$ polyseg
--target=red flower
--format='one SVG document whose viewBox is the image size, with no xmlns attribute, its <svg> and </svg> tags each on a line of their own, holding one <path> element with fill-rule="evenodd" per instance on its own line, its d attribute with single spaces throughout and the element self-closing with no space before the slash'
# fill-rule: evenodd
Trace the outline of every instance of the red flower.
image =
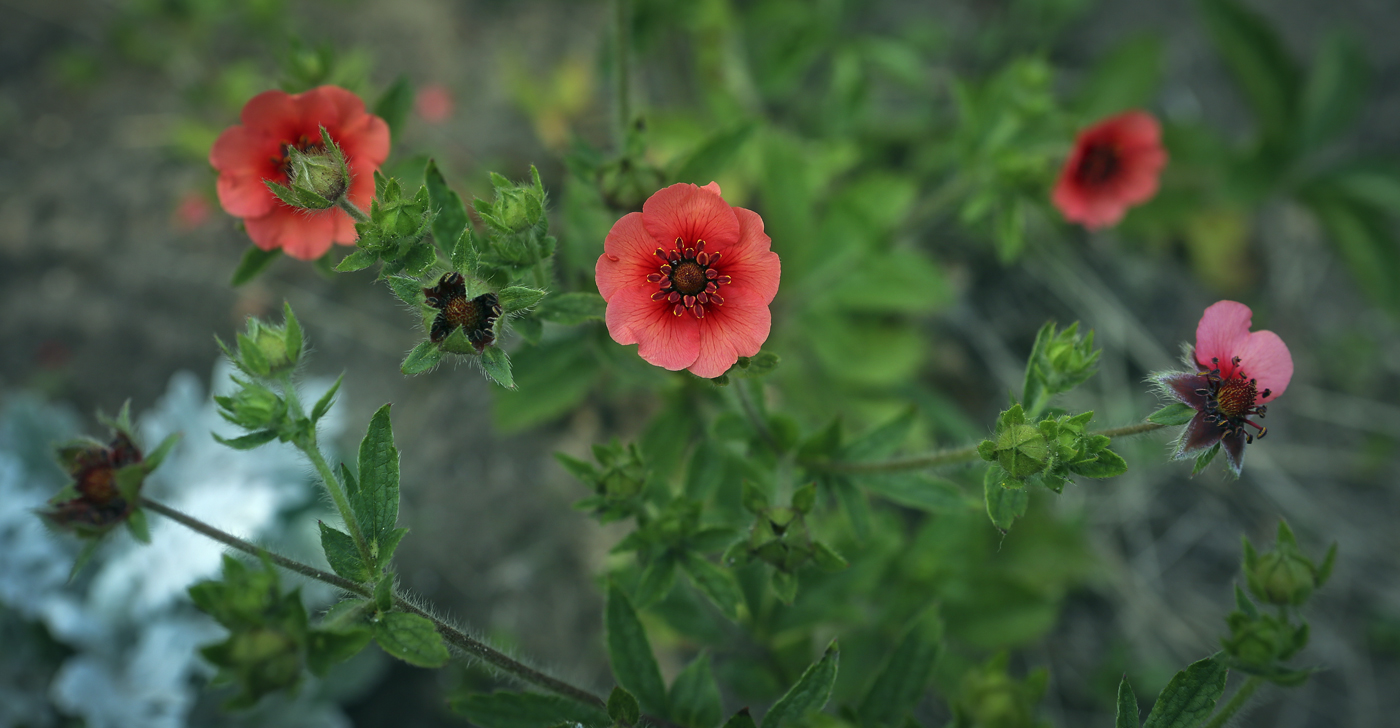
<svg viewBox="0 0 1400 728">
<path fill-rule="evenodd" d="M 1177 444 L 1173 459 L 1196 457 L 1218 443 L 1222 445 L 1231 469 L 1237 476 L 1241 470 L 1244 445 L 1264 436 L 1267 429 L 1250 420 L 1254 416 L 1264 418 L 1267 403 L 1284 393 L 1293 373 L 1293 363 L 1287 347 L 1277 335 L 1270 331 L 1250 332 L 1252 312 L 1247 306 L 1233 301 L 1220 301 L 1206 309 L 1198 325 L 1196 344 L 1188 362 L 1197 371 L 1159 373 L 1150 377 L 1163 395 L 1196 409 L 1197 413 L 1186 426 Z M 1258 431 L 1256 435 L 1247 431 L 1246 425 Z"/>
<path fill-rule="evenodd" d="M 331 243 L 353 244 L 357 238 L 352 219 L 343 210 L 331 209 L 314 213 L 288 206 L 274 196 L 262 181 L 268 179 L 283 185 L 288 184 L 287 151 L 292 147 L 311 152 L 322 147 L 320 130 L 322 126 L 345 154 L 353 178 L 347 198 L 363 208 L 374 195 L 373 174 L 389 155 L 390 133 L 384 120 L 365 111 L 364 103 L 352 92 L 333 86 L 322 86 L 294 96 L 274 89 L 255 96 L 242 108 L 241 123 L 223 131 L 210 152 L 210 164 L 220 172 L 217 187 L 220 203 L 229 214 L 243 219 L 249 236 L 263 251 L 280 248 L 293 257 L 305 260 L 318 258 L 331 248 Z"/>
<path fill-rule="evenodd" d="M 426 121 L 431 124 L 438 124 L 444 122 L 454 113 L 454 102 L 451 93 L 445 85 L 436 84 L 422 88 L 415 96 L 415 111 Z"/>
<path fill-rule="evenodd" d="M 758 213 L 729 205 L 722 199 L 719 186 L 713 182 L 708 185 L 677 184 L 658 191 L 645 202 L 641 213 L 629 213 L 616 223 L 605 239 L 605 251 L 596 264 L 596 280 L 601 295 L 607 302 L 606 321 L 610 335 L 621 345 L 639 344 L 638 354 L 649 363 L 671 370 L 688 369 L 699 377 L 714 378 L 728 370 L 740 356 L 756 355 L 769 334 L 771 319 L 769 307 L 779 285 L 780 263 Z"/>
<path fill-rule="evenodd" d="M 1092 230 L 1118 224 L 1128 207 L 1147 201 L 1157 193 L 1159 174 L 1169 158 L 1160 141 L 1160 128 L 1156 119 L 1146 112 L 1134 110 L 1106 119 L 1080 133 L 1055 186 L 1052 197 L 1054 203 L 1068 221 L 1080 223 Z"/>
</svg>

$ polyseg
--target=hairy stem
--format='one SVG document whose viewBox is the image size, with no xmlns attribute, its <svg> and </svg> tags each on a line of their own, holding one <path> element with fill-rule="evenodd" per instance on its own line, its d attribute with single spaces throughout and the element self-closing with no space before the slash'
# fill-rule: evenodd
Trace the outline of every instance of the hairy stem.
<svg viewBox="0 0 1400 728">
<path fill-rule="evenodd" d="M 961 448 L 880 461 L 860 462 L 832 461 L 825 462 L 815 461 L 803 462 L 804 467 L 836 473 L 887 473 L 954 465 L 977 461 L 979 457 L 976 446 Z M 1116 438 L 1136 435 L 1154 431 L 1165 427 L 1155 423 L 1146 422 L 1138 424 L 1098 431 L 1091 434 Z"/>
<path fill-rule="evenodd" d="M 462 632 L 401 595 L 395 594 L 395 603 L 399 609 L 421 616 L 431 621 L 444 640 L 466 653 L 478 658 L 523 681 L 583 704 L 606 710 L 606 701 L 588 691 L 552 677 L 519 662 Z M 371 588 L 270 551 L 218 529 L 195 518 L 143 496 L 140 502 L 142 507 L 171 519 L 199 533 L 235 549 L 259 558 L 265 558 L 278 566 L 310 578 L 330 584 L 350 593 L 367 598 L 374 597 Z M 663 721 L 650 719 L 654 722 L 669 725 Z"/>
<path fill-rule="evenodd" d="M 1251 675 L 1232 697 L 1230 701 L 1206 724 L 1204 728 L 1222 728 L 1248 701 L 1264 682 L 1262 678 Z"/>
<path fill-rule="evenodd" d="M 370 217 L 347 198 L 349 196 L 342 196 L 337 202 L 338 207 L 347 213 L 357 223 L 370 222 Z"/>
</svg>

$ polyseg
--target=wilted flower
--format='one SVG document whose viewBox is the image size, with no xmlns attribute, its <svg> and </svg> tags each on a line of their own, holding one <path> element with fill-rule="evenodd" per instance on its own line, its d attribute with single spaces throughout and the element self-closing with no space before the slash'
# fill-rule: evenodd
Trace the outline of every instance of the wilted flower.
<svg viewBox="0 0 1400 728">
<path fill-rule="evenodd" d="M 346 89 L 325 85 L 294 96 L 274 89 L 255 96 L 242 108 L 241 123 L 222 132 L 210 152 L 210 164 L 220 172 L 217 186 L 220 203 L 229 214 L 242 218 L 251 239 L 262 250 L 283 249 L 289 256 L 305 260 L 319 258 L 333 243 L 353 244 L 357 238 L 353 220 L 343 210 L 331 209 L 313 213 L 287 205 L 276 197 L 263 181 L 289 185 L 295 157 L 327 152 L 322 128 L 343 153 L 351 175 L 347 198 L 362 207 L 374 196 L 373 174 L 389 155 L 390 133 L 384 120 L 367 112 L 361 99 Z"/>
<path fill-rule="evenodd" d="M 645 202 L 641 213 L 630 213 L 617 222 L 606 237 L 605 250 L 595 266 L 599 292 L 607 302 L 606 321 L 611 337 L 621 345 L 639 344 L 638 354 L 649 363 L 671 370 L 688 369 L 701 378 L 719 377 L 741 357 L 756 355 L 769 334 L 771 318 L 768 306 L 777 292 L 780 274 L 779 257 L 770 250 L 771 240 L 763 231 L 763 220 L 753 211 L 730 206 L 722 198 L 718 184 L 676 184 L 658 191 Z"/>
<path fill-rule="evenodd" d="M 1218 443 L 1222 445 L 1232 471 L 1238 476 L 1241 469 L 1244 445 L 1265 434 L 1266 428 L 1252 421 L 1252 416 L 1262 418 L 1267 410 L 1264 405 L 1284 393 L 1293 373 L 1293 363 L 1287 347 L 1277 335 L 1270 331 L 1250 332 L 1252 313 L 1248 306 L 1232 301 L 1220 301 L 1206 309 L 1198 325 L 1196 343 L 1187 361 L 1195 372 L 1163 372 L 1150 376 L 1162 395 L 1194 408 L 1197 412 L 1186 426 L 1176 446 L 1174 459 L 1183 459 L 1200 455 Z"/>
<path fill-rule="evenodd" d="M 503 314 L 497 295 L 491 292 L 467 299 L 464 277 L 460 273 L 452 272 L 442 276 L 436 286 L 423 288 L 426 304 L 439 311 L 431 326 L 430 340 L 437 344 L 443 341 L 460 325 L 465 335 L 479 353 L 495 342 L 495 322 Z"/>
<path fill-rule="evenodd" d="M 1160 141 L 1160 127 L 1154 116 L 1135 109 L 1104 120 L 1080 133 L 1055 185 L 1052 196 L 1053 202 L 1068 221 L 1080 223 L 1091 230 L 1112 226 L 1120 221 L 1129 207 L 1145 202 L 1157 194 L 1159 174 L 1169 158 Z"/>
</svg>

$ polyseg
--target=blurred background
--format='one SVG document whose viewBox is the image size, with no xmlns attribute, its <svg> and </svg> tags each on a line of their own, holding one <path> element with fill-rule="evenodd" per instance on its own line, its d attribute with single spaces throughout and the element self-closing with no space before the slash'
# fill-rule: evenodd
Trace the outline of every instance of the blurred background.
<svg viewBox="0 0 1400 728">
<path fill-rule="evenodd" d="M 225 379 L 212 335 L 229 340 L 248 315 L 274 315 L 289 300 L 313 343 L 312 378 L 345 376 L 338 425 L 352 439 L 382 402 L 391 402 L 404 465 L 402 522 L 414 531 L 397 554 L 404 585 L 452 616 L 564 676 L 595 688 L 608 684 L 597 580 L 619 535 L 568 506 L 588 493 L 549 457 L 638 432 L 667 402 L 596 323 L 575 334 L 610 352 L 575 361 L 557 336 L 513 353 L 522 392 L 505 396 L 467 365 L 405 379 L 398 363 L 421 337 L 414 317 L 366 273 L 334 275 L 286 258 L 240 289 L 227 284 L 249 241 L 217 205 L 207 149 L 250 96 L 271 87 L 338 83 L 374 102 L 391 90 L 410 95 L 386 170 L 416 185 L 431 155 L 461 194 L 489 196 L 488 169 L 519 180 L 536 164 L 552 196 L 561 288 L 586 291 L 608 226 L 678 170 L 719 180 L 730 203 L 760 211 L 785 266 L 769 348 L 785 358 L 772 394 L 813 431 L 838 412 L 856 427 L 883 421 L 912 401 L 920 414 L 911 447 L 955 446 L 982 438 L 1021 376 L 1034 333 L 1048 318 L 1092 328 L 1103 351 L 1099 374 L 1067 401 L 1108 426 L 1136 421 L 1157 407 L 1142 378 L 1174 366 L 1204 307 L 1223 297 L 1243 301 L 1291 346 L 1297 371 L 1286 396 L 1269 406 L 1269 438 L 1249 447 L 1241 480 L 1165 462 L 1165 435 L 1123 442 L 1129 474 L 1034 496 L 1028 523 L 999 542 L 983 519 L 988 550 L 1018 560 L 994 621 L 944 587 L 981 567 L 939 566 L 950 623 L 981 649 L 1013 648 L 1018 666 L 1052 668 L 1042 716 L 1057 725 L 1110 725 L 1116 682 L 1126 671 L 1145 701 L 1181 666 L 1217 650 L 1238 572 L 1240 533 L 1267 544 L 1281 516 L 1311 554 L 1339 542 L 1337 573 L 1311 605 L 1312 643 L 1301 659 L 1326 668 L 1298 690 L 1265 689 L 1243 726 L 1383 725 L 1399 709 L 1400 605 L 1395 467 L 1400 426 L 1400 260 L 1395 223 L 1400 207 L 1400 12 L 1390 0 L 1275 0 L 1222 6 L 1173 0 L 989 0 L 965 2 L 742 0 L 634 0 L 631 11 L 631 105 L 647 124 L 632 140 L 658 172 L 617 173 L 600 150 L 617 149 L 615 5 L 562 1 L 0 0 L 0 494 L 0 725 L 276 725 L 446 725 L 464 724 L 446 707 L 453 692 L 485 680 L 474 669 L 418 670 L 370 651 L 300 694 L 246 716 L 221 715 L 192 649 L 219 632 L 181 601 L 182 583 L 149 586 L 150 609 L 114 608 L 122 575 L 142 574 L 127 549 L 105 557 L 85 583 L 63 586 L 70 557 L 28 515 L 58 482 L 43 453 L 45 438 L 100 431 L 92 414 L 131 401 L 146 434 L 186 429 L 179 466 L 162 469 L 164 493 L 244 493 L 250 505 L 228 527 L 310 553 L 321 502 L 295 462 L 216 466 L 198 430 L 219 427 L 204 398 Z M 1065 225 L 1048 202 L 1049 187 L 1077 128 L 1135 106 L 1162 120 L 1170 159 L 1160 195 L 1112 230 L 1093 234 Z M 658 623 L 654 636 L 668 677 L 691 648 Z M 207 559 L 184 569 L 191 580 L 213 572 Z M 923 718 L 946 721 L 947 709 L 929 700 Z M 957 550 L 925 557 L 959 562 Z"/>
</svg>

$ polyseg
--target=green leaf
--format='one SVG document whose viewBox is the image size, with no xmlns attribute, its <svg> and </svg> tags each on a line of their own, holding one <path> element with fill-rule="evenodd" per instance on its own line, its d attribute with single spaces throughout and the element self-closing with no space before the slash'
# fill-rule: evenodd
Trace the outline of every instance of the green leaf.
<svg viewBox="0 0 1400 728">
<path fill-rule="evenodd" d="M 366 250 L 360 249 L 353 251 L 339 262 L 334 269 L 336 272 L 352 272 L 361 270 L 367 268 L 377 262 L 379 258 L 376 254 Z"/>
<path fill-rule="evenodd" d="M 1146 421 L 1165 426 L 1173 426 L 1187 424 L 1197 413 L 1197 409 L 1180 402 L 1167 405 L 1148 416 Z"/>
<path fill-rule="evenodd" d="M 479 264 L 479 258 L 476 244 L 475 235 L 470 225 L 466 225 L 454 243 L 450 254 L 453 267 L 459 271 L 471 275 L 475 275 Z"/>
<path fill-rule="evenodd" d="M 474 693 L 452 701 L 453 710 L 467 718 L 470 722 L 483 728 L 554 728 L 563 724 L 581 724 L 587 728 L 606 728 L 614 723 L 608 714 L 596 708 L 554 695 L 499 691 L 488 694 Z"/>
<path fill-rule="evenodd" d="M 566 325 L 574 325 L 596 320 L 603 320 L 607 304 L 599 294 L 590 292 L 577 292 L 551 296 L 536 307 L 536 314 L 543 320 Z"/>
<path fill-rule="evenodd" d="M 256 246 L 249 246 L 245 251 L 232 277 L 230 285 L 236 287 L 243 285 L 257 277 L 275 260 L 283 253 L 280 247 L 266 252 Z"/>
<path fill-rule="evenodd" d="M 708 653 L 702 651 L 676 678 L 670 690 L 670 701 L 673 718 L 688 728 L 715 728 L 724 716 L 720 692 L 712 672 Z"/>
<path fill-rule="evenodd" d="M 363 561 L 351 536 L 329 526 L 318 520 L 322 547 L 329 563 L 335 573 L 357 583 L 364 583 L 370 579 L 370 571 Z"/>
<path fill-rule="evenodd" d="M 899 641 L 861 701 L 857 710 L 862 726 L 893 726 L 900 722 L 919 702 L 933 678 L 935 663 L 942 643 L 942 624 L 936 612 L 930 611 L 916 619 Z"/>
<path fill-rule="evenodd" d="M 513 286 L 502 289 L 498 295 L 500 306 L 506 314 L 521 310 L 528 309 L 538 303 L 547 295 L 546 291 L 520 286 Z"/>
<path fill-rule="evenodd" d="M 1124 473 L 1129 469 L 1126 462 L 1119 454 L 1107 449 L 1099 451 L 1095 460 L 1085 463 L 1077 463 L 1070 465 L 1070 470 L 1079 476 L 1094 478 L 1104 478 L 1115 477 Z"/>
<path fill-rule="evenodd" d="M 667 712 L 666 691 L 659 668 L 644 629 L 631 604 L 616 583 L 609 582 L 605 615 L 607 645 L 613 672 L 619 684 L 634 694 L 648 713 L 663 715 Z"/>
<path fill-rule="evenodd" d="M 1194 728 L 1205 721 L 1224 692 L 1228 669 L 1217 654 L 1194 663 L 1174 676 L 1159 696 L 1142 728 Z"/>
<path fill-rule="evenodd" d="M 375 413 L 359 448 L 359 478 L 356 496 L 350 501 L 364 536 L 369 541 L 374 563 L 365 565 L 374 573 L 392 556 L 389 541 L 397 521 L 399 504 L 399 453 L 394 444 L 389 404 L 385 404 Z"/>
<path fill-rule="evenodd" d="M 633 695 L 620 686 L 615 686 L 610 695 L 607 702 L 607 713 L 617 723 L 624 726 L 631 726 L 637 723 L 641 715 L 639 703 Z"/>
<path fill-rule="evenodd" d="M 431 207 L 434 216 L 430 225 L 435 240 L 439 246 L 455 254 L 455 247 L 469 222 L 465 206 L 460 196 L 448 186 L 444 177 L 434 160 L 430 159 L 425 170 L 425 180 Z"/>
<path fill-rule="evenodd" d="M 749 708 L 745 707 L 739 711 L 724 724 L 723 728 L 757 728 L 755 723 L 750 714 Z"/>
<path fill-rule="evenodd" d="M 747 122 L 735 128 L 718 132 L 707 139 L 687 157 L 683 161 L 672 176 L 672 182 L 685 182 L 703 185 L 722 175 L 743 149 L 757 127 L 753 122 Z"/>
<path fill-rule="evenodd" d="M 516 388 L 512 375 L 509 357 L 499 346 L 489 346 L 483 351 L 481 358 L 484 371 L 491 379 L 504 388 L 512 390 Z"/>
<path fill-rule="evenodd" d="M 162 440 L 162 442 L 144 458 L 140 464 L 143 470 L 148 474 L 156 469 L 168 455 L 175 445 L 182 438 L 182 433 L 172 433 Z"/>
<path fill-rule="evenodd" d="M 676 560 L 669 552 L 654 559 L 645 569 L 642 574 L 636 590 L 635 595 L 638 605 L 644 608 L 654 603 L 668 594 L 675 583 L 675 574 Z"/>
<path fill-rule="evenodd" d="M 1008 530 L 1016 518 L 1024 515 L 1027 509 L 1029 497 L 1024 487 L 1006 488 L 1002 484 L 1005 479 L 1005 472 L 999 465 L 990 465 L 984 477 L 984 492 L 987 512 L 993 523 L 998 529 L 1004 532 Z"/>
<path fill-rule="evenodd" d="M 775 569 L 770 574 L 769 582 L 774 593 L 784 604 L 791 605 L 795 600 L 799 585 L 799 580 L 796 574 Z"/>
<path fill-rule="evenodd" d="M 392 139 L 397 141 L 413 103 L 414 93 L 413 87 L 407 76 L 401 74 L 390 87 L 379 97 L 374 106 L 373 113 L 383 119 L 389 127 Z"/>
<path fill-rule="evenodd" d="M 148 524 L 144 509 L 136 508 L 131 512 L 126 521 L 126 526 L 131 536 L 137 541 L 143 544 L 149 544 L 151 540 Z"/>
<path fill-rule="evenodd" d="M 895 418 L 871 431 L 864 436 L 846 445 L 842 452 L 842 459 L 853 461 L 873 460 L 887 457 L 895 452 L 905 442 L 916 418 L 917 410 L 911 405 Z"/>
<path fill-rule="evenodd" d="M 839 659 L 839 649 L 834 639 L 820 660 L 809 667 L 792 687 L 777 701 L 763 718 L 762 728 L 780 728 L 785 723 L 795 723 L 810 713 L 821 710 L 829 700 L 836 677 Z"/>
<path fill-rule="evenodd" d="M 1097 62 L 1091 75 L 1080 92 L 1077 106 L 1081 119 L 1086 122 L 1093 122 L 1124 111 L 1148 105 L 1156 93 L 1161 80 L 1162 70 L 1162 39 L 1154 34 L 1142 34 L 1120 43 Z"/>
<path fill-rule="evenodd" d="M 1395 313 L 1400 312 L 1400 288 L 1392 284 L 1396 280 L 1400 280 L 1400 253 L 1388 220 L 1374 211 L 1349 200 L 1319 196 L 1310 196 L 1307 200 L 1328 234 L 1329 239 L 1348 266 L 1362 289 L 1371 300 Z"/>
<path fill-rule="evenodd" d="M 1209 450 L 1196 458 L 1191 474 L 1193 476 L 1203 471 L 1217 455 L 1220 450 L 1220 444 L 1218 443 Z"/>
<path fill-rule="evenodd" d="M 731 620 L 738 620 L 738 608 L 744 599 L 732 572 L 714 564 L 696 553 L 687 552 L 681 564 L 694 585 L 701 591 Z"/>
<path fill-rule="evenodd" d="M 1207 31 L 1255 114 L 1263 137 L 1267 140 L 1281 142 L 1288 140 L 1298 106 L 1301 73 L 1278 36 L 1262 17 L 1236 0 L 1200 0 L 1199 5 Z"/>
<path fill-rule="evenodd" d="M 1125 674 L 1120 683 L 1117 696 L 1117 707 L 1115 723 L 1115 728 L 1139 728 L 1139 708 L 1135 694 Z"/>
<path fill-rule="evenodd" d="M 285 328 L 284 341 L 284 346 L 289 357 L 294 361 L 298 358 L 302 351 L 303 343 L 303 333 L 300 325 L 289 303 L 284 301 L 284 324 Z"/>
<path fill-rule="evenodd" d="M 327 414 L 334 402 L 334 398 L 342 383 L 344 375 L 343 372 L 335 382 L 322 396 L 316 403 L 313 408 L 311 415 L 311 420 L 314 424 Z"/>
<path fill-rule="evenodd" d="M 1346 34 L 1333 32 L 1323 41 L 1302 94 L 1299 123 L 1299 141 L 1305 151 L 1317 148 L 1335 137 L 1355 120 L 1365 100 L 1369 71 L 1362 45 L 1356 39 Z"/>
<path fill-rule="evenodd" d="M 357 626 L 352 628 L 334 631 L 312 630 L 308 635 L 308 640 L 306 660 L 308 669 L 319 677 L 325 677 L 331 666 L 349 659 L 360 653 L 373 638 L 372 629 L 362 626 Z"/>
<path fill-rule="evenodd" d="M 450 653 L 431 621 L 418 615 L 401 612 L 392 612 L 382 616 L 373 626 L 374 639 L 390 655 L 420 667 L 440 667 L 450 659 Z"/>
<path fill-rule="evenodd" d="M 855 483 L 876 494 L 902 505 L 935 513 L 966 508 L 970 500 L 957 485 L 949 481 L 935 477 L 924 472 L 903 472 L 876 474 L 854 474 L 850 476 Z"/>
<path fill-rule="evenodd" d="M 219 443 L 236 450 L 250 450 L 277 439 L 280 434 L 274 430 L 263 430 L 239 437 L 233 438 L 224 438 L 214 433 L 210 434 Z"/>
<path fill-rule="evenodd" d="M 444 355 L 438 344 L 428 340 L 424 340 L 408 353 L 401 365 L 401 372 L 406 375 L 414 375 L 430 371 L 438 365 Z"/>
<path fill-rule="evenodd" d="M 102 542 L 101 540 L 96 539 L 92 539 L 85 542 L 77 555 L 68 575 L 68 582 L 71 583 L 78 574 L 91 560 L 95 555 Z"/>
<path fill-rule="evenodd" d="M 404 276 L 395 275 L 386 277 L 387 283 L 397 298 L 409 306 L 418 306 L 424 303 L 424 297 L 422 283 L 415 278 Z"/>
</svg>

